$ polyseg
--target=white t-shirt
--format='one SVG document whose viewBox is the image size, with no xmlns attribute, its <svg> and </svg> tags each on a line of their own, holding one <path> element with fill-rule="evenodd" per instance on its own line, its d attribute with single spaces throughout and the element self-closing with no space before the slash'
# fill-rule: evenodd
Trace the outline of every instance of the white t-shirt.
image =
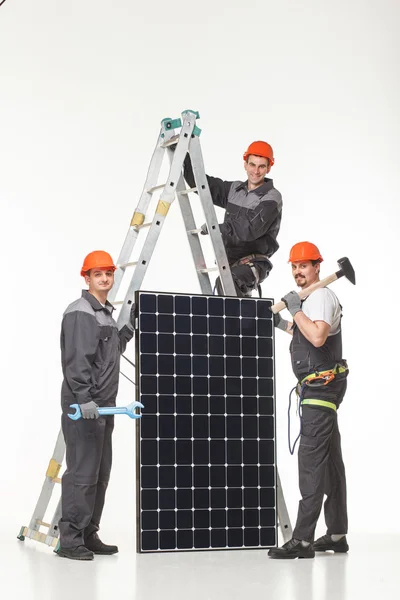
<svg viewBox="0 0 400 600">
<path fill-rule="evenodd" d="M 332 290 L 326 287 L 324 288 L 320 288 L 311 293 L 302 303 L 302 310 L 309 319 L 313 321 L 323 321 L 332 327 L 328 335 L 333 335 L 340 331 L 341 309 L 338 299 Z"/>
</svg>

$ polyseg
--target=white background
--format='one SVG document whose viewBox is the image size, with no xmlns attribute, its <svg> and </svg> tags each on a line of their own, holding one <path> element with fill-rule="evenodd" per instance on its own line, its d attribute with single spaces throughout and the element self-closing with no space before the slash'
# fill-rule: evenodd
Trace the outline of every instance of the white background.
<svg viewBox="0 0 400 600">
<path fill-rule="evenodd" d="M 294 287 L 287 259 L 290 246 L 305 239 L 317 243 L 324 257 L 322 276 L 335 271 L 337 258 L 349 256 L 357 273 L 357 287 L 341 279 L 333 286 L 344 308 L 343 330 L 344 354 L 350 365 L 349 390 L 339 414 L 348 479 L 350 532 L 388 532 L 400 529 L 397 519 L 399 390 L 397 345 L 399 200 L 397 172 L 399 161 L 399 6 L 396 0 L 365 1 L 257 0 L 250 2 L 152 2 L 73 0 L 68 2 L 9 0 L 0 8 L 0 168 L 2 288 L 1 381 L 1 479 L 0 512 L 4 524 L 14 533 L 30 519 L 59 429 L 59 393 L 61 381 L 59 338 L 61 315 L 68 304 L 79 296 L 83 281 L 78 274 L 84 255 L 100 247 L 117 256 L 143 185 L 161 119 L 189 108 L 200 111 L 201 140 L 207 173 L 230 180 L 243 177 L 242 153 L 251 141 L 262 138 L 272 143 L 277 160 L 271 174 L 284 199 L 283 221 L 272 273 L 263 286 L 264 296 L 278 299 Z M 123 416 L 116 421 L 114 466 L 104 518 L 104 530 L 125 532 L 133 540 L 135 525 L 134 488 L 134 425 Z M 178 210 L 174 204 L 144 283 L 144 290 L 199 292 Z M 295 520 L 298 497 L 296 459 L 288 454 L 286 439 L 287 394 L 294 383 L 288 352 L 289 337 L 278 331 L 276 350 L 279 467 L 291 516 Z M 132 400 L 132 386 L 123 380 L 118 402 L 123 405 Z"/>
</svg>

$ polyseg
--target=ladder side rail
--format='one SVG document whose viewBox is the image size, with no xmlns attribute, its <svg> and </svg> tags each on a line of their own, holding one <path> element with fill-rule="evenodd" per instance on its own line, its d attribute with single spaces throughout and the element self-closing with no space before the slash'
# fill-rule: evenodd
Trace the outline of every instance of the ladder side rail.
<svg viewBox="0 0 400 600">
<path fill-rule="evenodd" d="M 207 267 L 198 233 L 197 235 L 189 232 L 196 229 L 196 224 L 184 181 L 182 174 L 181 175 L 176 188 L 176 193 L 187 235 L 201 291 L 202 294 L 208 295 L 212 295 L 212 285 L 208 273 L 204 271 Z M 171 164 L 172 162 L 174 153 L 168 148 L 168 156 Z"/>
<path fill-rule="evenodd" d="M 276 468 L 277 486 L 276 484 L 277 492 L 277 501 L 278 523 L 281 530 L 281 533 L 285 543 L 292 538 L 292 532 L 293 532 L 288 511 L 287 508 L 281 484 L 278 468 Z"/>
<path fill-rule="evenodd" d="M 191 138 L 190 147 L 190 153 L 193 171 L 197 189 L 203 209 L 216 260 L 219 270 L 221 282 L 226 296 L 235 296 L 237 295 L 221 234 L 216 213 L 206 175 L 198 135 Z"/>
<path fill-rule="evenodd" d="M 195 116 L 191 113 L 184 113 L 184 117 L 179 138 L 171 164 L 170 171 L 165 186 L 158 203 L 153 221 L 149 230 L 127 291 L 117 320 L 117 324 L 119 328 L 128 323 L 130 318 L 130 313 L 135 291 L 140 289 L 167 214 L 174 199 L 177 185 L 181 176 L 183 162 L 188 150 L 192 133 L 196 123 Z"/>
<path fill-rule="evenodd" d="M 51 498 L 54 486 L 57 483 L 58 473 L 64 458 L 65 450 L 65 444 L 62 431 L 60 428 L 52 458 L 50 461 L 49 465 L 39 498 L 36 505 L 28 528 L 35 531 L 39 531 L 40 524 L 37 521 L 43 521 L 47 508 Z"/>
<path fill-rule="evenodd" d="M 180 191 L 187 191 L 183 179 L 182 175 L 177 186 L 177 197 L 188 238 L 188 240 L 202 294 L 208 295 L 212 295 L 213 291 L 204 256 L 198 233 L 191 233 L 191 231 L 196 229 L 196 225 L 193 213 L 187 193 L 181 195 Z"/>
<path fill-rule="evenodd" d="M 40 527 L 40 521 L 43 521 L 48 506 L 51 498 L 55 483 L 47 477 L 44 481 L 40 495 L 36 505 L 29 525 L 29 529 L 35 531 L 39 531 Z"/>
<path fill-rule="evenodd" d="M 112 304 L 117 295 L 127 267 L 120 265 L 126 265 L 130 259 L 140 231 L 139 227 L 142 225 L 150 203 L 152 198 L 152 192 L 148 191 L 157 185 L 165 151 L 161 144 L 166 142 L 175 135 L 175 129 L 166 130 L 163 122 L 158 138 L 156 146 L 152 156 L 146 179 L 139 202 L 133 214 L 129 228 L 123 245 L 117 260 L 118 269 L 115 273 L 114 284 L 112 289 L 109 294 L 109 300 Z"/>
<path fill-rule="evenodd" d="M 48 530 L 47 534 L 50 538 L 54 538 L 59 537 L 59 529 L 58 525 L 60 518 L 61 520 L 62 512 L 62 498 L 60 497 Z M 51 541 L 49 540 L 48 544 L 51 545 Z"/>
</svg>

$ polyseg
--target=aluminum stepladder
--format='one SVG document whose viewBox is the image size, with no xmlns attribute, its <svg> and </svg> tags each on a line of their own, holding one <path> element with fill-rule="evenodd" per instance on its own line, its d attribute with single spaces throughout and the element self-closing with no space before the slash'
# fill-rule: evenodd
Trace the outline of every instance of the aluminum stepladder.
<svg viewBox="0 0 400 600">
<path fill-rule="evenodd" d="M 110 302 L 121 305 L 117 323 L 119 328 L 129 321 L 132 302 L 136 291 L 140 289 L 167 214 L 176 196 L 178 201 L 188 236 L 189 242 L 202 294 L 213 295 L 209 271 L 218 270 L 224 293 L 228 296 L 237 296 L 221 235 L 205 172 L 199 138 L 201 132 L 196 123 L 199 115 L 196 111 L 187 110 L 182 113 L 182 118 L 174 119 L 163 119 L 156 146 L 149 167 L 145 184 L 138 204 L 133 216 L 122 248 L 118 258 L 114 285 L 109 295 Z M 58 522 L 61 517 L 61 497 L 50 523 L 44 521 L 45 516 L 55 485 L 61 482 L 59 475 L 65 452 L 65 445 L 62 432 L 60 430 L 40 495 L 28 527 L 22 526 L 18 537 L 22 542 L 26 537 L 53 547 L 57 546 L 59 537 Z M 200 230 L 197 228 L 188 196 L 192 192 L 197 192 L 203 209 L 216 261 L 217 268 L 207 268 L 199 237 Z M 292 535 L 292 529 L 281 485 L 279 474 L 277 469 L 277 503 L 279 524 L 284 542 L 288 541 Z M 187 189 L 182 175 L 183 163 L 187 153 L 190 153 L 196 188 Z M 144 227 L 149 229 L 137 262 L 131 262 L 131 256 L 140 232 Z M 131 272 L 131 279 L 123 301 L 119 302 L 115 300 L 125 274 Z M 166 151 L 170 162 L 169 174 L 165 183 L 160 185 L 158 179 Z M 152 221 L 144 222 L 154 193 L 162 190 Z M 43 532 L 39 529 L 44 528 L 48 530 Z M 133 274 L 130 267 L 134 267 Z"/>
</svg>

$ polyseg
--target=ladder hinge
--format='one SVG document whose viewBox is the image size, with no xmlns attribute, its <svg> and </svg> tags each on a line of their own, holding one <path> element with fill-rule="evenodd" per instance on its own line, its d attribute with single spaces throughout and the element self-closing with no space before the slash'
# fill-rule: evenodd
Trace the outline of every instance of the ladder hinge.
<svg viewBox="0 0 400 600">
<path fill-rule="evenodd" d="M 162 126 L 166 129 L 164 130 L 169 130 L 178 128 L 182 126 L 182 122 L 180 118 L 176 119 L 175 119 L 166 118 L 161 121 Z"/>
<path fill-rule="evenodd" d="M 182 116 L 186 114 L 187 113 L 192 113 L 195 117 L 197 119 L 201 118 L 199 112 L 191 109 L 187 109 L 183 111 L 182 112 Z"/>
</svg>

